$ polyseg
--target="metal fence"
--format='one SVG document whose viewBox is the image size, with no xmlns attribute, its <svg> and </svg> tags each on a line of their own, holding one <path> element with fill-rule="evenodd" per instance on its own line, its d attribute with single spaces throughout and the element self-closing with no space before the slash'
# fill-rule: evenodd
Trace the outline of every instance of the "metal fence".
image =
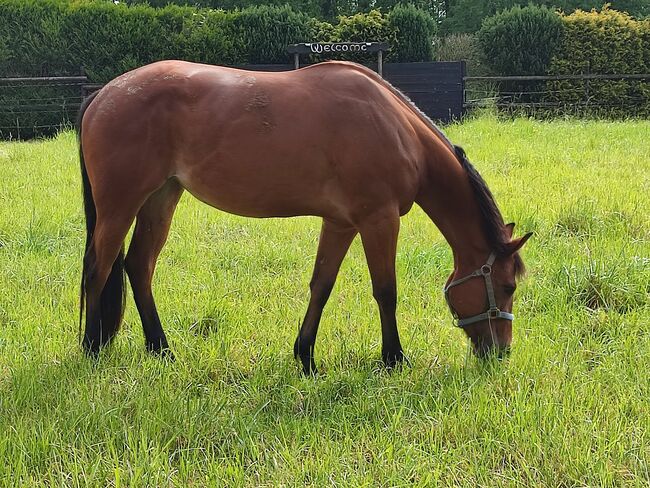
<svg viewBox="0 0 650 488">
<path fill-rule="evenodd" d="M 72 77 L 12 78 L 0 79 L 0 139 L 26 139 L 54 134 L 62 128 L 70 127 L 75 119 L 81 103 L 85 96 L 103 85 L 91 84 L 85 76 Z M 384 65 L 384 75 L 386 79 L 412 99 L 427 115 L 433 119 L 445 122 L 463 117 L 463 88 L 464 62 L 433 62 L 431 63 L 392 63 Z M 241 68 L 253 70 L 278 71 L 295 69 L 293 65 L 248 65 Z"/>
<path fill-rule="evenodd" d="M 464 76 L 464 62 L 450 63 L 400 63 L 386 65 L 384 74 L 388 80 L 411 97 L 418 106 L 432 118 L 443 122 L 460 118 L 468 111 L 484 107 L 491 107 L 506 112 L 553 116 L 569 114 L 578 115 L 650 116 L 650 74 L 588 74 L 545 76 Z M 76 117 L 80 104 L 86 95 L 103 85 L 91 84 L 85 76 L 21 78 L 0 78 L 0 139 L 26 139 L 54 134 L 62 128 L 71 126 Z M 245 66 L 249 69 L 276 71 L 292 69 L 291 65 Z"/>
<path fill-rule="evenodd" d="M 56 132 L 62 127 L 70 124 L 74 119 L 85 94 L 84 87 L 88 82 L 86 76 L 70 76 L 66 77 L 30 77 L 0 78 L 0 138 L 9 139 L 24 139 L 42 135 L 49 135 Z"/>
<path fill-rule="evenodd" d="M 576 74 L 574 75 L 534 76 L 487 76 L 465 77 L 464 102 L 464 109 L 469 110 L 485 107 L 492 107 L 508 112 L 534 114 L 602 114 L 626 112 L 632 115 L 646 115 L 650 108 L 650 74 Z"/>
</svg>

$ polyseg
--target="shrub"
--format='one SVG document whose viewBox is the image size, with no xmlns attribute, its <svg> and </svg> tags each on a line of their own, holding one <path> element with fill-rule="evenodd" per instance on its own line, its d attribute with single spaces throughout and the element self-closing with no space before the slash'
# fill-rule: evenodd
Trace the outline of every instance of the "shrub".
<svg viewBox="0 0 650 488">
<path fill-rule="evenodd" d="M 253 64 L 276 63 L 285 63 L 289 60 L 286 50 L 287 45 L 302 42 L 306 42 L 310 40 L 309 20 L 307 16 L 295 12 L 288 7 L 271 7 L 262 6 L 248 8 L 235 15 L 232 15 L 230 32 L 234 42 L 240 51 L 240 58 L 243 62 Z"/>
<path fill-rule="evenodd" d="M 429 61 L 433 59 L 433 39 L 436 28 L 435 22 L 430 15 L 412 5 L 398 5 L 389 13 L 389 25 L 395 33 L 395 44 L 393 49 L 392 58 L 398 62 L 407 61 Z"/>
<path fill-rule="evenodd" d="M 563 37 L 564 27 L 561 18 L 554 12 L 544 7 L 529 6 L 522 8 L 517 6 L 486 19 L 477 35 L 487 64 L 496 72 L 505 75 L 525 75 L 544 74 Z"/>
<path fill-rule="evenodd" d="M 60 34 L 60 27 L 66 11 L 65 5 L 54 0 L 29 0 L 17 1 L 3 1 L 0 6 L 0 39 L 4 39 L 5 52 L 4 61 L 0 63 L 0 76 L 16 76 L 28 74 L 36 76 L 41 75 L 51 75 L 67 73 L 70 68 L 63 56 L 64 48 L 63 39 Z"/>
<path fill-rule="evenodd" d="M 96 81 L 105 82 L 120 74 L 145 64 L 161 59 L 167 39 L 167 34 L 158 20 L 155 9 L 144 6 L 127 7 L 123 5 L 114 5 L 102 3 L 72 4 L 63 19 L 61 27 L 61 36 L 68 40 L 67 59 L 71 65 L 78 63 L 83 66 L 89 78 Z"/>
<path fill-rule="evenodd" d="M 169 6 L 158 11 L 158 20 L 169 39 L 161 47 L 162 51 L 161 58 L 168 59 L 180 59 L 209 64 L 221 63 L 226 64 L 233 64 L 242 63 L 244 59 L 243 51 L 236 47 L 231 27 L 232 18 L 237 14 L 214 10 Z"/>
<path fill-rule="evenodd" d="M 576 74 L 583 73 L 606 74 L 623 74 L 646 73 L 650 72 L 650 21 L 636 21 L 627 14 L 604 8 L 600 11 L 593 10 L 589 12 L 581 11 L 562 17 L 566 34 L 550 65 L 549 74 Z M 647 81 L 623 80 L 598 80 L 582 81 L 564 80 L 548 84 L 552 100 L 573 107 L 579 106 L 591 114 L 614 116 L 650 116 L 650 90 Z"/>
<path fill-rule="evenodd" d="M 494 74 L 485 63 L 479 43 L 476 34 L 471 34 L 461 33 L 459 34 L 453 34 L 435 40 L 436 61 L 458 61 L 462 60 L 466 61 L 466 71 L 468 76 L 485 76 Z"/>
</svg>

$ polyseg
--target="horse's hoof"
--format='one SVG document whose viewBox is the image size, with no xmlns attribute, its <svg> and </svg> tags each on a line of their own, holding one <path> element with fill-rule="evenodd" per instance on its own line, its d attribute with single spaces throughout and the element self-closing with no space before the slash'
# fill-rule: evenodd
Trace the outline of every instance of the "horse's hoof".
<svg viewBox="0 0 650 488">
<path fill-rule="evenodd" d="M 166 341 L 160 341 L 152 343 L 147 343 L 146 348 L 149 353 L 157 357 L 170 361 L 174 361 L 175 357 L 172 351 Z"/>
<path fill-rule="evenodd" d="M 307 348 L 301 347 L 300 336 L 298 336 L 294 344 L 294 359 L 300 359 L 301 363 L 303 367 L 303 375 L 309 377 L 315 377 L 318 373 L 313 356 L 313 347 L 309 347 Z"/>
<path fill-rule="evenodd" d="M 164 360 L 172 362 L 175 361 L 175 356 L 171 349 L 169 348 L 162 348 L 164 349 L 152 350 L 150 352 L 151 354 L 156 357 Z"/>
<path fill-rule="evenodd" d="M 302 372 L 304 376 L 309 377 L 314 377 L 318 375 L 318 370 L 317 370 L 313 356 L 309 355 L 310 354 L 304 355 L 301 354 L 298 356 L 301 362 L 302 366 Z"/>
<path fill-rule="evenodd" d="M 89 340 L 88 338 L 84 337 L 82 344 L 82 348 L 84 353 L 88 358 L 96 360 L 99 356 L 100 346 L 97 342 Z"/>
<path fill-rule="evenodd" d="M 306 377 L 316 377 L 318 374 L 318 370 L 315 365 L 315 364 L 312 358 L 311 360 L 306 360 L 309 362 L 303 361 L 303 375 Z M 309 365 L 308 367 L 305 365 Z"/>
<path fill-rule="evenodd" d="M 395 352 L 382 352 L 382 358 L 385 365 L 388 370 L 393 370 L 397 368 L 401 368 L 405 364 L 410 367 L 412 365 L 408 359 L 404 354 L 402 350 Z"/>
</svg>

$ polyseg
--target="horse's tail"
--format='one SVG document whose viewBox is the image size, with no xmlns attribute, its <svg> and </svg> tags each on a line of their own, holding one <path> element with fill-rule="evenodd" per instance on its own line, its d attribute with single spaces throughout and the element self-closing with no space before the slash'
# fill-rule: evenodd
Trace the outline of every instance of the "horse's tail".
<svg viewBox="0 0 650 488">
<path fill-rule="evenodd" d="M 109 342 L 117 332 L 122 321 L 125 304 L 124 246 L 122 246 L 101 293 L 99 320 L 88 324 L 89 328 L 99 328 L 99 330 L 85 330 L 90 337 L 100 337 L 100 344 L 90 344 L 85 341 L 81 342 L 86 349 L 95 349 Z M 97 217 L 95 204 L 84 158 L 81 135 L 84 114 L 87 108 L 91 104 L 98 92 L 95 92 L 85 99 L 80 109 L 77 120 L 76 128 L 79 150 L 83 200 L 86 228 L 86 241 L 82 269 L 80 298 L 79 333 L 80 342 L 82 337 L 82 330 L 89 268 L 93 267 L 94 263 L 93 240 Z"/>
</svg>

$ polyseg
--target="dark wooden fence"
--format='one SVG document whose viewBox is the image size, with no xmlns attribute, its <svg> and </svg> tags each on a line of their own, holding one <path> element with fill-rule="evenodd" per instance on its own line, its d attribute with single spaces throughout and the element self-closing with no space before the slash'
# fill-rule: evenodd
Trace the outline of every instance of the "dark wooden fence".
<svg viewBox="0 0 650 488">
<path fill-rule="evenodd" d="M 463 105 L 465 62 L 432 62 L 430 63 L 403 63 L 385 64 L 384 69 L 384 78 L 407 95 L 424 113 L 434 120 L 445 123 L 462 118 L 464 111 Z"/>
</svg>

